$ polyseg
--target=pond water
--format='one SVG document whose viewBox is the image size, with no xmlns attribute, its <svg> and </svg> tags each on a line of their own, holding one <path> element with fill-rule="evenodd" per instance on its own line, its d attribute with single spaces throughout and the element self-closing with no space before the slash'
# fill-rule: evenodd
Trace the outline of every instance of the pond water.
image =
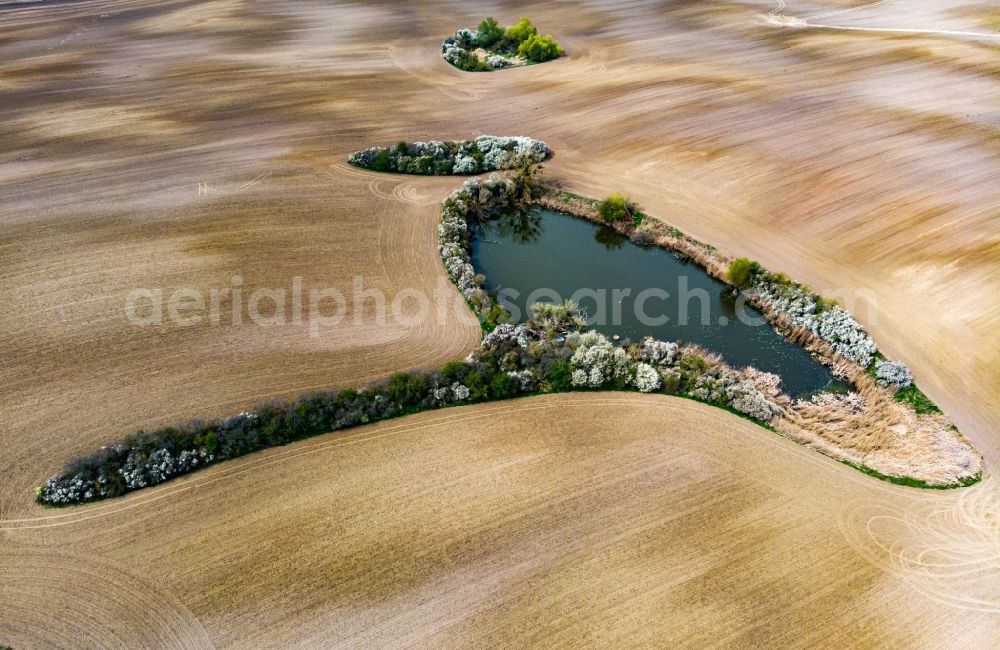
<svg viewBox="0 0 1000 650">
<path fill-rule="evenodd" d="M 636 245 L 613 230 L 570 215 L 537 208 L 527 212 L 505 215 L 476 227 L 471 260 L 477 272 L 485 275 L 487 287 L 497 293 L 499 302 L 521 322 L 527 318 L 527 306 L 536 302 L 559 302 L 571 298 L 588 312 L 590 326 L 605 334 L 638 341 L 647 335 L 668 341 L 693 342 L 721 355 L 732 367 L 751 366 L 780 375 L 785 392 L 797 397 L 836 386 L 829 370 L 799 346 L 789 343 L 764 321 L 761 314 L 732 295 L 725 284 L 709 276 L 700 266 L 680 259 L 662 248 Z"/>
</svg>

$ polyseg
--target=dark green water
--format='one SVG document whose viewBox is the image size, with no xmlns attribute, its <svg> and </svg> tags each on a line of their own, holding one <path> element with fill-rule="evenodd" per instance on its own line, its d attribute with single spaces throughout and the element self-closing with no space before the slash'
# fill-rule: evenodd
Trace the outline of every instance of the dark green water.
<svg viewBox="0 0 1000 650">
<path fill-rule="evenodd" d="M 518 215 L 508 215 L 478 226 L 472 250 L 472 262 L 478 273 L 486 275 L 488 288 L 498 293 L 499 302 L 520 320 L 526 319 L 527 306 L 535 302 L 560 302 L 569 297 L 589 313 L 591 326 L 609 336 L 615 335 L 637 341 L 648 335 L 667 341 L 693 342 L 721 355 L 732 367 L 751 366 L 780 375 L 785 392 L 797 397 L 827 388 L 833 380 L 829 370 L 801 348 L 788 342 L 766 323 L 760 313 L 733 297 L 724 284 L 714 279 L 696 264 L 685 262 L 661 248 L 639 246 L 606 227 L 557 212 L 537 209 Z"/>
</svg>

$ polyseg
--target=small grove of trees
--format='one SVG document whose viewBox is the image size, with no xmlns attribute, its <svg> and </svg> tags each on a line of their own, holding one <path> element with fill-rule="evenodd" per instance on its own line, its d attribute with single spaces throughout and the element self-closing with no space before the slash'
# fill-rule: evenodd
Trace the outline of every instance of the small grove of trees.
<svg viewBox="0 0 1000 650">
<path fill-rule="evenodd" d="M 467 174 L 523 167 L 525 162 L 530 164 L 514 177 L 521 190 L 526 191 L 531 185 L 539 168 L 531 165 L 542 160 L 550 153 L 544 142 L 525 137 L 479 136 L 475 140 L 443 142 L 437 141 L 408 143 L 403 141 L 389 148 L 375 147 L 354 153 L 347 158 L 350 164 L 375 171 L 430 175 Z"/>
<path fill-rule="evenodd" d="M 442 43 L 442 56 L 450 63 L 463 70 L 470 71 L 483 71 L 524 64 L 514 57 L 520 57 L 528 62 L 537 63 L 547 61 L 563 55 L 564 51 L 550 35 L 541 35 L 528 18 L 523 17 L 514 25 L 507 27 L 501 26 L 494 17 L 487 17 L 480 22 L 475 32 L 462 28 Z M 475 53 L 480 48 L 488 54 L 481 57 Z"/>
<path fill-rule="evenodd" d="M 753 283 L 754 277 L 763 270 L 760 264 L 745 257 L 733 259 L 727 270 L 726 279 L 732 285 L 740 289 L 748 289 Z"/>
</svg>

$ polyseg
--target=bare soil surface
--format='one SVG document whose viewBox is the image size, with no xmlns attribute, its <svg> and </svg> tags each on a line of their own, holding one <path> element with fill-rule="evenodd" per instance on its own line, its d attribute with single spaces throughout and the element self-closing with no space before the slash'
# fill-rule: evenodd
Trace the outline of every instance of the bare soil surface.
<svg viewBox="0 0 1000 650">
<path fill-rule="evenodd" d="M 761 24 L 777 3 L 553 3 L 496 5 L 501 23 L 526 15 L 551 30 L 568 55 L 553 62 L 486 75 L 459 72 L 439 58 L 441 38 L 481 17 L 482 8 L 444 3 L 100 1 L 0 4 L 0 304 L 0 445 L 0 643 L 21 647 L 127 647 L 530 644 L 646 644 L 984 646 L 996 639 L 1000 612 L 1000 502 L 994 477 L 1000 446 L 1000 320 L 999 47 L 989 39 L 944 33 L 891 33 Z M 610 395 L 558 396 L 428 414 L 258 454 L 110 503 L 54 512 L 32 504 L 33 488 L 69 459 L 141 427 L 236 412 L 264 399 L 326 386 L 358 385 L 402 369 L 438 366 L 475 346 L 480 328 L 466 319 L 376 322 L 370 301 L 353 304 L 355 277 L 392 298 L 409 288 L 428 293 L 447 280 L 435 249 L 438 202 L 458 180 L 365 174 L 342 163 L 349 152 L 404 139 L 462 139 L 482 133 L 525 135 L 545 140 L 556 152 L 546 172 L 568 190 L 591 196 L 626 191 L 650 214 L 737 255 L 747 255 L 843 301 L 985 455 L 986 479 L 974 488 L 936 494 L 887 486 L 723 412 L 680 400 Z M 310 337 L 310 319 L 264 328 L 249 321 L 135 327 L 125 319 L 124 299 L 135 288 L 227 288 L 238 274 L 245 297 L 257 288 L 336 287 L 350 298 L 345 323 Z M 926 1 L 885 3 L 814 20 L 815 24 L 989 31 L 981 3 L 946 10 Z M 807 18 L 852 7 L 833 2 L 786 6 L 784 15 Z"/>
<path fill-rule="evenodd" d="M 0 632 L 17 647 L 60 646 L 73 636 L 123 648 L 144 645 L 251 647 L 542 645 L 659 645 L 667 638 L 692 646 L 758 647 L 768 645 L 976 647 L 999 632 L 995 614 L 976 610 L 973 600 L 997 597 L 996 565 L 967 565 L 977 539 L 959 537 L 950 510 L 977 501 L 987 486 L 945 494 L 889 486 L 711 407 L 678 398 L 599 393 L 550 396 L 436 412 L 313 439 L 239 460 L 110 502 L 0 522 L 4 542 L 0 565 L 5 600 Z M 905 512 L 926 521 L 926 529 L 902 520 Z M 955 575 L 975 570 L 978 581 Z M 907 565 L 918 557 L 924 570 Z"/>
</svg>

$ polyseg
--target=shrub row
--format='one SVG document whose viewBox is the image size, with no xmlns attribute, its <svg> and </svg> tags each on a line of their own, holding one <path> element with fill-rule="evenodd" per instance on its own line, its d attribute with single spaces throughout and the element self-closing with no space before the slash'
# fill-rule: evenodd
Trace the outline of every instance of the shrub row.
<svg viewBox="0 0 1000 650">
<path fill-rule="evenodd" d="M 731 408 L 767 424 L 781 412 L 778 377 L 750 369 L 736 371 L 695 347 L 647 339 L 641 343 L 616 346 L 596 331 L 580 332 L 583 320 L 572 305 L 536 305 L 530 322 L 520 325 L 502 324 L 484 337 L 480 347 L 464 360 L 449 362 L 440 371 L 399 373 L 388 380 L 360 390 L 331 390 L 307 394 L 292 402 L 274 401 L 222 420 L 199 421 L 130 435 L 121 441 L 75 461 L 37 490 L 37 500 L 44 504 L 61 505 L 98 500 L 152 486 L 213 463 L 320 434 L 407 414 L 457 404 L 506 399 L 530 393 L 606 389 L 677 393 Z"/>
<path fill-rule="evenodd" d="M 446 142 L 438 141 L 408 143 L 403 141 L 392 147 L 374 147 L 351 154 L 348 158 L 349 164 L 376 171 L 426 175 L 475 174 L 483 172 L 509 169 L 515 166 L 519 160 L 526 158 L 534 162 L 541 162 L 548 157 L 550 150 L 544 142 L 530 138 L 514 136 L 509 137 L 484 135 L 471 140 Z"/>
</svg>

